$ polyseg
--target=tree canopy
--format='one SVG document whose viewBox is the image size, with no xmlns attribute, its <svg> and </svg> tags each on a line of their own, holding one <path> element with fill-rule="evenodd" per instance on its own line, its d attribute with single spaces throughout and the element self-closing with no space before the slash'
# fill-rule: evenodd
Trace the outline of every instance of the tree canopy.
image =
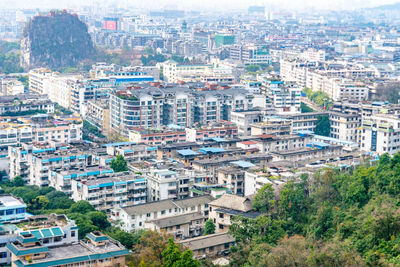
<svg viewBox="0 0 400 267">
<path fill-rule="evenodd" d="M 398 266 L 400 262 L 400 209 L 399 205 L 400 183 L 400 153 L 391 157 L 385 154 L 381 156 L 378 163 L 372 167 L 367 163 L 348 171 L 341 171 L 329 168 L 319 170 L 311 177 L 302 176 L 300 181 L 286 183 L 275 197 L 271 193 L 272 189 L 264 187 L 255 195 L 254 208 L 263 213 L 254 219 L 238 216 L 234 216 L 231 221 L 230 232 L 236 239 L 237 245 L 233 247 L 231 257 L 233 266 Z M 271 201 L 275 201 L 275 206 L 271 210 Z"/>
<path fill-rule="evenodd" d="M 110 166 L 113 170 L 115 172 L 119 172 L 128 171 L 127 162 L 123 156 L 121 155 L 117 155 L 116 158 L 111 161 L 111 165 Z"/>
</svg>

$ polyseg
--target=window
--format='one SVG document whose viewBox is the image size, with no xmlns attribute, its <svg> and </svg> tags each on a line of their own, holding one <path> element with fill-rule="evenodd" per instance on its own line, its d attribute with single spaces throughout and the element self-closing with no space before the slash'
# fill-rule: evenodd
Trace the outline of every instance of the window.
<svg viewBox="0 0 400 267">
<path fill-rule="evenodd" d="M 0 258 L 6 258 L 7 256 L 7 252 L 0 252 Z"/>
<path fill-rule="evenodd" d="M 6 210 L 6 215 L 10 215 L 14 214 L 14 209 L 8 209 L 10 210 Z"/>
<path fill-rule="evenodd" d="M 163 215 L 165 215 L 166 211 L 164 210 L 162 210 L 161 213 Z"/>
<path fill-rule="evenodd" d="M 16 211 L 17 214 L 20 214 L 25 212 L 25 208 L 17 208 Z"/>
<path fill-rule="evenodd" d="M 75 237 L 75 231 L 71 231 L 71 237 Z"/>
<path fill-rule="evenodd" d="M 224 218 L 224 214 L 223 213 L 219 213 L 219 218 Z"/>
<path fill-rule="evenodd" d="M 219 229 L 224 229 L 224 225 L 220 224 L 219 225 Z"/>
</svg>

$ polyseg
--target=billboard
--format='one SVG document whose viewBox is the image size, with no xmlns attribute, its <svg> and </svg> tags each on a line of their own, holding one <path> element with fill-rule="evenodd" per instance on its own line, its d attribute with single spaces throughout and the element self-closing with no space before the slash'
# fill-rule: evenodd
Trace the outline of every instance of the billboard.
<svg viewBox="0 0 400 267">
<path fill-rule="evenodd" d="M 118 19 L 119 18 L 104 18 L 103 21 L 102 25 L 102 29 L 105 30 L 117 31 Z"/>
</svg>

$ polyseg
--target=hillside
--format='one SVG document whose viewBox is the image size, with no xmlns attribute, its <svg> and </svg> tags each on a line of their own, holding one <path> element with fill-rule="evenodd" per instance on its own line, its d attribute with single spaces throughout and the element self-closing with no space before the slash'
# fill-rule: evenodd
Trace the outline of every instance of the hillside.
<svg viewBox="0 0 400 267">
<path fill-rule="evenodd" d="M 78 17 L 64 12 L 53 13 L 49 16 L 36 16 L 27 24 L 23 31 L 23 37 L 21 41 L 21 62 L 23 66 L 27 68 L 38 67 L 44 67 L 55 68 L 75 66 L 79 62 L 92 56 L 94 52 L 93 44 L 90 36 L 88 32 L 86 24 L 80 21 Z"/>
</svg>

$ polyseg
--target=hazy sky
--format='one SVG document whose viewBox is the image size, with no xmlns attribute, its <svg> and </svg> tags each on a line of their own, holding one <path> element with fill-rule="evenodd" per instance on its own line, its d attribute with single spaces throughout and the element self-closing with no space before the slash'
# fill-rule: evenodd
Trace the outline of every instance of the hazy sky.
<svg viewBox="0 0 400 267">
<path fill-rule="evenodd" d="M 363 7 L 368 7 L 399 2 L 399 0 L 281 0 L 277 1 L 249 0 L 110 0 L 24 0 L 0 0 L 0 6 L 5 7 L 34 8 L 34 7 L 45 8 L 71 8 L 80 5 L 89 5 L 93 4 L 99 6 L 110 6 L 131 7 L 147 9 L 157 9 L 170 8 L 187 9 L 226 10 L 229 8 L 230 10 L 245 9 L 250 5 L 263 5 L 267 7 L 287 9 L 306 9 L 310 8 L 323 9 L 351 9 Z"/>
</svg>

